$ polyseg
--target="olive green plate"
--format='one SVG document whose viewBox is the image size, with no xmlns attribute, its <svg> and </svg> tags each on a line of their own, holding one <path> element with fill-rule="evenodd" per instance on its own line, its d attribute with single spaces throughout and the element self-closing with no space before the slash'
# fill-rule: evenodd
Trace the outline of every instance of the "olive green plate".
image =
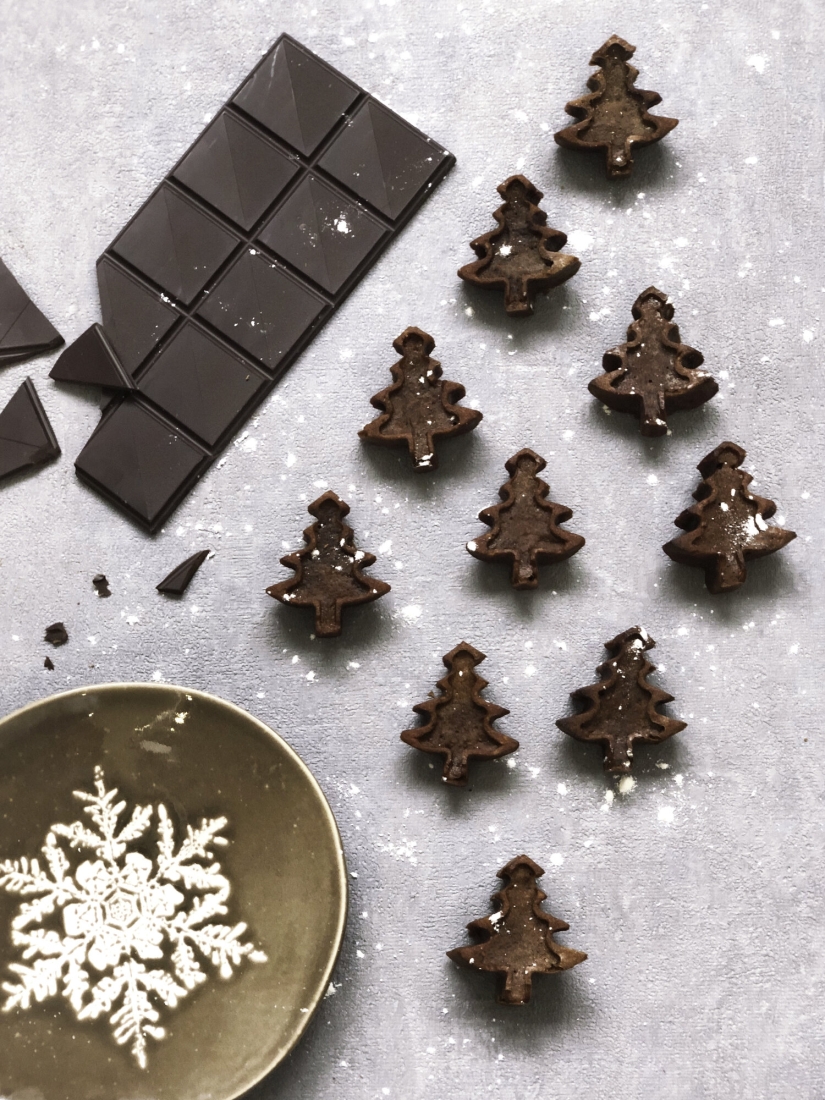
<svg viewBox="0 0 825 1100">
<path fill-rule="evenodd" d="M 280 737 L 244 711 L 208 694 L 163 685 L 119 684 L 80 689 L 35 703 L 0 721 L 0 1002 L 0 1096 L 46 1100 L 232 1100 L 256 1083 L 294 1048 L 326 990 L 341 943 L 346 915 L 346 873 L 340 838 L 330 807 L 306 766 Z M 38 906 L 21 919 L 21 906 Z"/>
</svg>

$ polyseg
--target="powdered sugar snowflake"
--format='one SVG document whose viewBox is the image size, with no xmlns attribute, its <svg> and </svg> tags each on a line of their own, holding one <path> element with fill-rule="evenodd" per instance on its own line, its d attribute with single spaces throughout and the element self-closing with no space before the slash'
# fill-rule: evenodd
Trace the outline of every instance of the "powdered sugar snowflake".
<svg viewBox="0 0 825 1100">
<path fill-rule="evenodd" d="M 228 844 L 222 834 L 227 818 L 203 819 L 197 827 L 190 826 L 176 851 L 173 824 L 164 805 L 135 807 L 128 822 L 119 824 L 127 803 L 117 800 L 118 789 L 106 790 L 102 768 L 95 768 L 95 793 L 74 792 L 97 831 L 80 821 L 52 825 L 42 849 L 42 858 L 0 861 L 0 889 L 32 899 L 21 903 L 11 925 L 11 941 L 32 964 L 12 963 L 8 966 L 18 979 L 1 985 L 7 996 L 2 1010 L 29 1009 L 31 1005 L 62 994 L 82 1021 L 108 1016 L 117 1044 L 131 1044 L 131 1053 L 142 1068 L 147 1066 L 147 1039 L 164 1039 L 157 1002 L 171 1009 L 208 978 L 201 962 L 207 961 L 227 980 L 246 957 L 255 964 L 265 962 L 267 956 L 243 939 L 247 926 L 218 923 L 215 919 L 226 914 L 231 885 L 210 849 Z M 139 840 L 146 851 L 146 838 L 156 811 L 158 817 L 155 860 L 128 848 Z M 71 849 L 93 853 L 74 868 L 61 840 Z M 162 964 L 150 969 L 146 961 Z"/>
</svg>

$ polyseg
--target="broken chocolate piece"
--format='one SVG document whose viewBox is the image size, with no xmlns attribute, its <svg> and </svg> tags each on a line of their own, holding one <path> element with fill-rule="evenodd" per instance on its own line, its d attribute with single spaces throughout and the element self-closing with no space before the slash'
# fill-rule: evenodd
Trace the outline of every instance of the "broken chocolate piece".
<svg viewBox="0 0 825 1100">
<path fill-rule="evenodd" d="M 186 590 L 197 572 L 210 553 L 209 548 L 196 553 L 185 560 L 173 569 L 156 587 L 157 591 L 170 595 L 182 595 Z"/>
<path fill-rule="evenodd" d="M 105 575 L 101 573 L 94 576 L 92 580 L 92 584 L 96 591 L 99 598 L 107 598 L 111 596 L 111 591 L 109 587 L 107 579 Z"/>
<path fill-rule="evenodd" d="M 0 479 L 27 467 L 39 465 L 59 456 L 61 452 L 52 428 L 30 378 L 26 378 L 0 414 Z"/>
<path fill-rule="evenodd" d="M 703 480 L 692 495 L 698 503 L 683 511 L 674 522 L 686 532 L 662 546 L 665 553 L 676 562 L 704 569 L 706 586 L 712 594 L 733 591 L 742 585 L 747 577 L 746 562 L 778 551 L 796 537 L 795 532 L 776 526 L 769 526 L 765 521 L 776 513 L 774 501 L 751 494 L 748 488 L 753 476 L 740 468 L 746 456 L 745 450 L 731 442 L 723 442 L 702 460 L 697 466 Z"/>
<path fill-rule="evenodd" d="M 56 668 L 51 660 L 48 656 L 44 659 L 44 663 L 43 667 L 47 670 L 52 671 Z"/>
<path fill-rule="evenodd" d="M 564 148 L 604 152 L 608 179 L 628 178 L 633 166 L 633 146 L 642 147 L 657 142 L 678 125 L 678 119 L 651 115 L 648 109 L 662 102 L 659 93 L 639 89 L 634 86 L 639 71 L 629 64 L 636 48 L 617 36 L 613 36 L 591 57 L 590 64 L 600 67 L 586 82 L 591 93 L 568 103 L 565 108 L 566 112 L 578 121 L 555 134 L 555 141 Z"/>
<path fill-rule="evenodd" d="M 123 367 L 102 327 L 94 323 L 59 356 L 49 375 L 52 379 L 63 382 L 100 385 L 112 389 L 131 391 L 136 389 L 135 384 Z"/>
<path fill-rule="evenodd" d="M 508 562 L 511 566 L 511 585 L 517 589 L 532 589 L 538 586 L 538 565 L 554 564 L 569 558 L 585 545 L 585 538 L 562 529 L 559 525 L 569 520 L 573 514 L 571 509 L 548 500 L 549 486 L 536 475 L 546 467 L 546 460 L 526 447 L 506 461 L 505 466 L 511 477 L 500 487 L 499 494 L 504 503 L 492 506 L 479 513 L 479 518 L 493 530 L 467 543 L 466 548 L 475 557 L 484 562 Z"/>
<path fill-rule="evenodd" d="M 317 520 L 303 532 L 306 547 L 280 558 L 281 564 L 295 570 L 295 576 L 266 589 L 268 594 L 283 603 L 301 607 L 312 607 L 315 615 L 315 634 L 320 638 L 340 635 L 342 627 L 341 615 L 345 607 L 374 601 L 390 591 L 390 585 L 363 574 L 362 570 L 374 564 L 376 559 L 372 554 L 357 550 L 352 542 L 353 530 L 343 522 L 351 508 L 333 492 L 328 491 L 309 505 L 308 510 Z"/>
<path fill-rule="evenodd" d="M 656 669 L 644 654 L 657 644 L 642 628 L 635 626 L 604 643 L 610 658 L 597 668 L 601 681 L 570 693 L 573 701 L 584 706 L 581 713 L 556 721 L 558 728 L 577 740 L 599 743 L 604 749 L 604 769 L 610 773 L 625 774 L 630 772 L 634 754 L 634 743 L 639 742 L 658 744 L 684 729 L 687 723 L 659 713 L 658 706 L 673 701 L 674 697 L 647 681 L 647 676 Z"/>
<path fill-rule="evenodd" d="M 681 342 L 678 326 L 673 322 L 674 308 L 665 294 L 651 286 L 637 298 L 632 308 L 634 321 L 627 329 L 628 342 L 604 353 L 603 362 L 605 373 L 592 380 L 588 386 L 589 391 L 608 407 L 639 416 L 641 435 L 660 436 L 667 433 L 666 417 L 670 412 L 696 408 L 718 393 L 718 385 L 709 372 L 698 369 L 704 361 L 700 352 Z"/>
<path fill-rule="evenodd" d="M 441 659 L 449 672 L 437 685 L 442 695 L 412 706 L 413 711 L 429 719 L 425 725 L 403 731 L 400 736 L 402 741 L 424 752 L 444 756 L 443 780 L 449 784 L 463 786 L 468 782 L 469 761 L 497 758 L 515 751 L 519 746 L 519 742 L 493 728 L 492 722 L 509 714 L 508 710 L 485 700 L 481 694 L 488 683 L 474 669 L 485 659 L 485 655 L 463 641 Z"/>
<path fill-rule="evenodd" d="M 0 368 L 55 349 L 63 344 L 63 338 L 34 304 L 4 263 L 0 259 Z"/>
<path fill-rule="evenodd" d="M 455 162 L 450 154 L 287 35 L 281 37 L 97 262 L 104 331 L 125 373 L 134 379 L 139 393 L 114 400 L 75 464 L 79 476 L 149 530 L 155 532 L 398 234 Z"/>
<path fill-rule="evenodd" d="M 547 214 L 537 206 L 544 195 L 522 175 L 514 175 L 496 188 L 505 201 L 493 214 L 498 228 L 472 241 L 470 245 L 479 259 L 458 269 L 459 277 L 477 286 L 503 289 L 506 313 L 513 316 L 532 315 L 536 294 L 546 292 L 571 278 L 581 267 L 579 259 L 559 251 L 568 241 L 565 233 L 547 226 Z"/>
<path fill-rule="evenodd" d="M 56 622 L 47 627 L 44 634 L 44 641 L 56 647 L 62 646 L 68 642 L 69 638 L 65 625 L 61 622 Z"/>
<path fill-rule="evenodd" d="M 490 916 L 472 921 L 466 928 L 477 941 L 474 945 L 452 949 L 446 953 L 456 963 L 471 968 L 501 975 L 498 1001 L 503 1004 L 522 1005 L 530 1001 L 534 974 L 558 974 L 586 960 L 587 954 L 561 945 L 553 939 L 553 933 L 569 930 L 568 924 L 545 911 L 540 904 L 547 896 L 537 885 L 536 880 L 544 874 L 543 869 L 525 854 L 512 860 L 498 872 L 498 877 L 504 880 L 505 886 L 491 897 L 498 910 Z"/>
<path fill-rule="evenodd" d="M 402 358 L 390 367 L 394 383 L 371 398 L 371 404 L 383 413 L 359 432 L 359 437 L 365 441 L 393 446 L 407 445 L 416 469 L 424 470 L 437 468 L 436 440 L 464 434 L 474 429 L 482 419 L 482 412 L 455 404 L 466 395 L 462 384 L 443 380 L 441 363 L 429 356 L 435 345 L 432 337 L 416 327 L 408 327 L 392 344 Z"/>
</svg>

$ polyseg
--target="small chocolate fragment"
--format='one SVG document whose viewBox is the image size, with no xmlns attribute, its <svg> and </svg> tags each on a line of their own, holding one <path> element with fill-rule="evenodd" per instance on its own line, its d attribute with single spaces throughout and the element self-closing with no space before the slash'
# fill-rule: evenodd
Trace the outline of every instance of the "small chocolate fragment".
<svg viewBox="0 0 825 1100">
<path fill-rule="evenodd" d="M 468 766 L 470 761 L 497 758 L 515 751 L 519 746 L 519 742 L 493 728 L 492 721 L 509 714 L 508 710 L 485 700 L 481 694 L 487 683 L 474 669 L 485 659 L 485 655 L 463 641 L 441 659 L 449 672 L 437 685 L 442 695 L 412 706 L 413 711 L 429 719 L 425 725 L 403 731 L 400 736 L 402 741 L 424 752 L 437 754 L 444 757 L 442 780 L 449 784 L 463 786 L 468 782 Z"/>
<path fill-rule="evenodd" d="M 76 461 L 78 475 L 151 532 L 157 530 L 399 233 L 454 164 L 454 157 L 289 36 L 282 35 L 100 258 L 97 270 L 103 325 L 113 352 L 140 392 L 116 397 Z"/>
<path fill-rule="evenodd" d="M 47 627 L 44 634 L 44 641 L 56 647 L 62 646 L 68 642 L 69 638 L 65 625 L 61 622 L 56 622 Z"/>
<path fill-rule="evenodd" d="M 613 36 L 591 57 L 590 64 L 600 67 L 586 82 L 592 93 L 567 103 L 565 111 L 579 121 L 555 134 L 555 141 L 564 148 L 604 152 L 608 179 L 629 177 L 633 166 L 633 146 L 642 147 L 657 142 L 679 124 L 677 119 L 650 115 L 648 109 L 662 102 L 659 93 L 639 89 L 634 86 L 639 71 L 628 63 L 636 48 L 617 36 Z"/>
<path fill-rule="evenodd" d="M 657 644 L 642 628 L 635 626 L 604 643 L 610 658 L 599 666 L 600 682 L 571 692 L 572 701 L 585 706 L 581 713 L 556 721 L 558 728 L 577 740 L 598 743 L 604 747 L 604 768 L 608 773 L 625 774 L 630 772 L 634 754 L 634 743 L 639 742 L 658 744 L 684 729 L 687 723 L 659 713 L 658 706 L 673 701 L 674 697 L 647 681 L 647 676 L 656 669 L 644 654 Z"/>
<path fill-rule="evenodd" d="M 753 476 L 739 468 L 746 457 L 746 451 L 733 442 L 723 442 L 702 460 L 697 466 L 703 480 L 692 495 L 698 503 L 683 511 L 673 522 L 686 532 L 662 546 L 665 553 L 676 562 L 704 569 L 706 586 L 713 595 L 740 588 L 747 576 L 746 561 L 777 552 L 796 537 L 795 532 L 776 526 L 768 526 L 765 521 L 776 513 L 776 505 L 772 500 L 754 495 L 748 489 Z"/>
<path fill-rule="evenodd" d="M 362 570 L 374 564 L 376 559 L 372 554 L 357 550 L 352 542 L 353 530 L 343 522 L 351 508 L 333 492 L 329 490 L 309 505 L 308 510 L 317 520 L 303 532 L 306 547 L 280 558 L 281 564 L 295 570 L 295 577 L 266 588 L 267 594 L 283 603 L 301 607 L 312 607 L 315 615 L 315 634 L 319 637 L 331 637 L 339 635 L 342 629 L 341 613 L 345 607 L 374 601 L 390 591 L 390 585 L 363 574 Z"/>
<path fill-rule="evenodd" d="M 700 352 L 681 342 L 678 326 L 673 322 L 674 308 L 665 294 L 650 286 L 636 300 L 632 308 L 634 321 L 627 329 L 628 342 L 604 353 L 603 362 L 605 373 L 592 380 L 588 386 L 589 391 L 607 406 L 639 417 L 641 435 L 661 436 L 667 433 L 666 417 L 670 412 L 696 408 L 718 393 L 718 385 L 709 372 L 699 370 L 704 360 Z"/>
<path fill-rule="evenodd" d="M 479 513 L 479 519 L 491 527 L 491 531 L 467 543 L 466 548 L 475 557 L 484 562 L 508 562 L 511 566 L 511 585 L 517 589 L 532 589 L 538 586 L 538 565 L 554 564 L 569 558 L 585 545 L 585 538 L 562 529 L 558 526 L 573 517 L 571 509 L 548 500 L 549 486 L 536 475 L 546 467 L 546 461 L 531 449 L 525 448 L 506 461 L 505 466 L 511 477 L 500 487 L 499 494 L 504 503 L 492 506 Z"/>
<path fill-rule="evenodd" d="M 407 445 L 417 470 L 435 469 L 438 465 L 435 440 L 464 434 L 473 430 L 482 420 L 482 412 L 455 404 L 466 395 L 462 384 L 443 380 L 441 363 L 429 356 L 435 345 L 432 337 L 416 327 L 408 327 L 392 344 L 402 358 L 390 367 L 394 383 L 371 398 L 371 404 L 383 413 L 359 432 L 360 438 L 366 441 L 392 446 Z"/>
<path fill-rule="evenodd" d="M 55 349 L 63 344 L 63 338 L 30 299 L 4 263 L 0 259 L 0 368 Z"/>
<path fill-rule="evenodd" d="M 177 566 L 156 586 L 156 590 L 167 595 L 182 595 L 186 590 L 197 572 L 210 553 L 209 548 L 196 553 L 185 560 Z"/>
<path fill-rule="evenodd" d="M 30 378 L 26 378 L 0 414 L 0 479 L 27 467 L 42 464 L 59 456 L 61 452 L 50 423 Z"/>
<path fill-rule="evenodd" d="M 107 579 L 105 575 L 101 573 L 94 576 L 92 580 L 93 587 L 95 588 L 99 598 L 107 598 L 111 596 L 111 591 L 109 587 Z"/>
<path fill-rule="evenodd" d="M 47 670 L 52 671 L 56 668 L 51 660 L 48 656 L 44 659 L 44 663 L 43 667 Z"/>
<path fill-rule="evenodd" d="M 554 933 L 568 930 L 570 925 L 541 909 L 541 903 L 547 896 L 535 883 L 544 873 L 543 869 L 525 854 L 512 860 L 496 874 L 505 882 L 504 888 L 493 894 L 492 901 L 498 908 L 492 916 L 474 920 L 466 928 L 478 942 L 472 945 L 453 949 L 447 952 L 448 957 L 460 965 L 501 975 L 498 1003 L 513 1005 L 527 1004 L 531 997 L 533 976 L 537 974 L 557 974 L 587 960 L 586 953 L 559 945 L 553 938 Z"/>
<path fill-rule="evenodd" d="M 134 391 L 137 387 L 120 362 L 101 325 L 93 324 L 59 356 L 49 375 L 52 379 L 70 383 L 93 384 L 117 390 Z"/>
<path fill-rule="evenodd" d="M 546 292 L 571 278 L 581 267 L 579 259 L 559 251 L 567 242 L 567 234 L 547 226 L 547 214 L 537 206 L 543 195 L 525 176 L 515 174 L 496 188 L 505 201 L 493 214 L 499 228 L 475 239 L 470 245 L 479 259 L 458 269 L 459 277 L 477 286 L 503 289 L 506 312 L 512 316 L 527 316 L 532 315 L 536 294 Z"/>
</svg>

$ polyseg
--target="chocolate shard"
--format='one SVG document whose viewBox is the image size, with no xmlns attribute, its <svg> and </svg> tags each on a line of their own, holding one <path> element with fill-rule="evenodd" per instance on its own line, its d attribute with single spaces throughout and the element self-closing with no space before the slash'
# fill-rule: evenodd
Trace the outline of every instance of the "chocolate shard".
<svg viewBox="0 0 825 1100">
<path fill-rule="evenodd" d="M 157 591 L 170 595 L 182 595 L 186 590 L 197 572 L 210 553 L 210 549 L 205 549 L 194 554 L 178 565 L 156 586 Z"/>
<path fill-rule="evenodd" d="M 285 604 L 301 607 L 312 607 L 315 615 L 315 633 L 317 637 L 337 637 L 342 631 L 342 612 L 347 607 L 374 601 L 390 591 L 390 585 L 364 574 L 362 570 L 374 564 L 376 559 L 372 554 L 357 550 L 353 542 L 353 530 L 343 521 L 351 508 L 333 492 L 328 491 L 309 505 L 308 510 L 317 520 L 304 531 L 305 547 L 281 558 L 281 563 L 295 571 L 295 577 L 266 588 L 267 594 Z"/>
<path fill-rule="evenodd" d="M 394 341 L 393 347 L 403 357 L 390 368 L 394 383 L 371 398 L 371 404 L 383 413 L 358 432 L 364 441 L 392 446 L 407 445 L 416 470 L 435 469 L 438 465 L 435 440 L 464 434 L 474 429 L 482 420 L 482 412 L 457 405 L 465 395 L 465 388 L 458 383 L 443 380 L 441 364 L 429 356 L 435 345 L 432 337 L 416 327 L 409 327 Z"/>
<path fill-rule="evenodd" d="M 44 664 L 43 666 L 45 670 L 53 671 L 55 667 L 51 659 L 47 656 L 44 660 Z"/>
<path fill-rule="evenodd" d="M 509 714 L 508 710 L 484 699 L 481 694 L 488 683 L 474 669 L 485 659 L 485 655 L 463 641 L 441 659 L 449 674 L 437 682 L 441 695 L 412 706 L 414 711 L 428 719 L 427 724 L 401 732 L 400 739 L 409 745 L 424 752 L 444 757 L 442 778 L 447 784 L 465 786 L 469 781 L 469 761 L 497 758 L 515 751 L 519 746 L 519 742 L 495 729 L 492 722 Z"/>
<path fill-rule="evenodd" d="M 629 64 L 636 48 L 617 36 L 613 36 L 591 57 L 590 64 L 600 67 L 586 82 L 591 94 L 569 102 L 564 110 L 578 121 L 555 134 L 555 142 L 568 149 L 604 152 L 608 179 L 618 179 L 630 176 L 633 165 L 633 148 L 646 146 L 658 141 L 679 124 L 677 119 L 651 115 L 648 110 L 662 101 L 657 92 L 640 90 L 634 86 L 639 71 Z"/>
<path fill-rule="evenodd" d="M 46 627 L 44 634 L 44 641 L 56 647 L 62 646 L 68 642 L 69 636 L 63 622 L 56 622 Z"/>
<path fill-rule="evenodd" d="M 95 323 L 82 333 L 59 357 L 49 374 L 52 379 L 63 382 L 99 385 L 111 389 L 130 391 L 137 389 L 134 382 L 123 367 L 101 325 Z"/>
<path fill-rule="evenodd" d="M 4 263 L 0 259 L 0 366 L 9 365 L 55 349 L 63 344 L 63 338 L 31 300 Z"/>
<path fill-rule="evenodd" d="M 27 467 L 42 464 L 59 456 L 61 452 L 50 423 L 30 378 L 27 378 L 15 393 L 0 414 L 0 479 Z"/>
<path fill-rule="evenodd" d="M 559 251 L 568 241 L 565 233 L 547 226 L 547 214 L 537 206 L 543 195 L 525 176 L 515 174 L 496 188 L 505 201 L 493 214 L 498 228 L 472 241 L 470 246 L 480 258 L 458 270 L 459 277 L 474 285 L 504 290 L 505 311 L 512 316 L 528 316 L 532 314 L 536 295 L 558 286 L 573 276 L 581 266 L 579 259 Z"/>
<path fill-rule="evenodd" d="M 705 584 L 712 594 L 734 591 L 744 583 L 747 577 L 746 562 L 779 551 L 797 536 L 795 532 L 765 523 L 776 511 L 776 505 L 772 500 L 752 494 L 748 488 L 753 479 L 751 475 L 740 468 L 746 456 L 745 450 L 733 442 L 723 442 L 697 465 L 703 480 L 693 494 L 697 503 L 681 513 L 673 522 L 686 532 L 662 546 L 665 553 L 674 561 L 705 570 Z"/>
<path fill-rule="evenodd" d="M 587 959 L 586 953 L 560 945 L 554 940 L 554 933 L 569 930 L 569 925 L 540 907 L 547 895 L 538 887 L 536 880 L 544 874 L 543 869 L 525 854 L 512 860 L 497 873 L 506 885 L 493 895 L 491 900 L 497 908 L 493 915 L 472 921 L 466 927 L 477 943 L 447 951 L 448 958 L 463 966 L 500 975 L 499 1004 L 524 1005 L 530 1001 L 533 977 L 538 974 L 556 974 L 571 968 Z"/>
<path fill-rule="evenodd" d="M 632 308 L 633 322 L 627 330 L 628 342 L 604 353 L 603 362 L 605 373 L 592 380 L 587 387 L 595 397 L 611 408 L 638 416 L 642 435 L 654 437 L 666 434 L 668 413 L 696 408 L 718 393 L 718 385 L 709 372 L 699 369 L 704 361 L 700 352 L 681 342 L 678 326 L 673 322 L 674 308 L 665 294 L 651 286 L 638 296 Z"/>
<path fill-rule="evenodd" d="M 572 509 L 548 500 L 549 486 L 536 475 L 546 467 L 546 460 L 529 448 L 524 448 L 506 461 L 505 466 L 511 476 L 498 491 L 504 503 L 482 510 L 478 517 L 491 528 L 489 532 L 467 543 L 468 552 L 483 562 L 507 562 L 511 567 L 511 585 L 517 589 L 532 589 L 538 586 L 538 565 L 554 564 L 569 558 L 585 545 L 584 538 L 558 526 L 573 517 Z"/>
<path fill-rule="evenodd" d="M 656 645 L 654 641 L 640 626 L 634 626 L 604 644 L 610 658 L 597 668 L 601 681 L 570 693 L 572 700 L 585 708 L 578 714 L 558 720 L 556 724 L 559 729 L 578 740 L 597 743 L 604 749 L 604 771 L 616 774 L 630 773 L 636 742 L 658 744 L 686 728 L 686 723 L 659 713 L 658 706 L 673 701 L 673 696 L 648 682 L 647 676 L 656 669 L 645 654 Z"/>
<path fill-rule="evenodd" d="M 103 327 L 115 355 L 140 392 L 120 395 L 106 409 L 99 426 L 76 461 L 78 475 L 151 532 L 157 530 L 399 233 L 454 164 L 454 157 L 289 36 L 283 34 L 102 255 L 97 268 Z"/>
</svg>

